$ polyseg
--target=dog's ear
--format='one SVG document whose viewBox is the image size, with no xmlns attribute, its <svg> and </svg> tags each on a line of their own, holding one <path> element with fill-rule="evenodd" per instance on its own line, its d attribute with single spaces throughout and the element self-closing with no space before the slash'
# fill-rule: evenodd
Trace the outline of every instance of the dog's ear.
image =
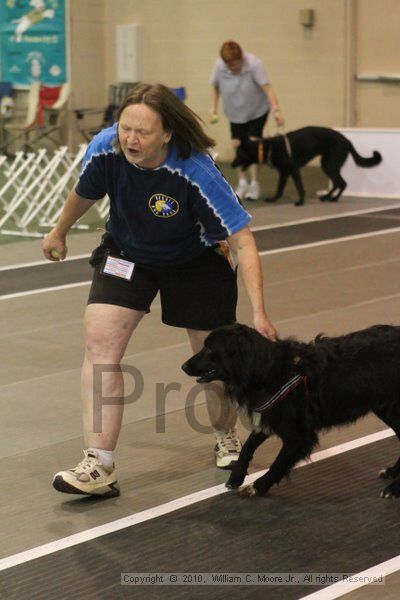
<svg viewBox="0 0 400 600">
<path fill-rule="evenodd" d="M 235 158 L 231 164 L 231 167 L 235 168 L 240 167 L 245 170 L 254 162 L 249 154 L 246 150 L 246 140 L 242 140 L 241 143 L 236 150 L 236 154 Z"/>
<path fill-rule="evenodd" d="M 268 379 L 270 371 L 276 370 L 276 364 L 280 360 L 279 344 L 271 341 L 263 336 L 254 329 L 242 324 L 237 324 L 235 328 L 238 334 L 233 337 L 232 344 L 235 348 L 236 356 L 238 360 L 236 368 L 240 376 L 243 381 L 251 381 L 256 384 Z"/>
<path fill-rule="evenodd" d="M 241 167 L 244 172 L 251 164 L 251 162 L 248 162 L 243 160 L 237 156 L 236 156 L 234 160 L 232 162 L 230 166 L 234 168 Z"/>
</svg>

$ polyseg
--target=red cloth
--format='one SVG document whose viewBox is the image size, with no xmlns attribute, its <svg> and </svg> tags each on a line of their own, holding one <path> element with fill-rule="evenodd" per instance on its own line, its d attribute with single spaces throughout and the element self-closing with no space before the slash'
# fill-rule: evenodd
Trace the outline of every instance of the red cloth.
<svg viewBox="0 0 400 600">
<path fill-rule="evenodd" d="M 39 103 L 37 120 L 38 126 L 43 125 L 43 106 L 51 106 L 58 100 L 62 86 L 56 86 L 52 87 L 41 85 L 39 93 Z"/>
</svg>

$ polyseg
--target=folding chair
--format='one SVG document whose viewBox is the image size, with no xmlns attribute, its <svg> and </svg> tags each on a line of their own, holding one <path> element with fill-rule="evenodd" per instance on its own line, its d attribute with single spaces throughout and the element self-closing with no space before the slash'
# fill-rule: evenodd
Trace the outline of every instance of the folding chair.
<svg viewBox="0 0 400 600">
<path fill-rule="evenodd" d="M 0 148 L 2 147 L 3 141 L 3 128 L 6 120 L 11 117 L 11 112 L 13 104 L 12 95 L 12 84 L 9 82 L 0 82 Z"/>
<path fill-rule="evenodd" d="M 67 112 L 67 108 L 70 92 L 70 84 L 66 83 L 61 86 L 53 87 L 41 86 L 39 97 L 39 105 L 37 122 L 37 126 L 33 131 L 29 141 L 30 148 L 36 148 L 46 140 L 50 141 L 55 147 L 62 145 L 62 129 Z"/>
<path fill-rule="evenodd" d="M 39 99 L 40 83 L 35 82 L 30 85 L 26 101 L 26 109 L 14 108 L 12 111 L 12 118 L 3 126 L 4 138 L 2 145 L 0 148 L 0 153 L 6 151 L 9 145 L 22 138 L 24 142 L 25 151 L 29 146 L 29 138 L 32 131 L 37 126 L 37 116 L 39 104 Z"/>
<path fill-rule="evenodd" d="M 4 119 L 11 116 L 11 110 L 13 105 L 12 94 L 12 83 L 8 82 L 0 82 L 0 118 Z"/>
<path fill-rule="evenodd" d="M 87 108 L 77 109 L 74 111 L 76 117 L 78 130 L 87 142 L 91 140 L 99 131 L 112 125 L 115 121 L 116 112 L 124 99 L 128 94 L 137 84 L 137 83 L 122 83 L 109 86 L 108 95 L 108 105 L 104 108 Z"/>
</svg>

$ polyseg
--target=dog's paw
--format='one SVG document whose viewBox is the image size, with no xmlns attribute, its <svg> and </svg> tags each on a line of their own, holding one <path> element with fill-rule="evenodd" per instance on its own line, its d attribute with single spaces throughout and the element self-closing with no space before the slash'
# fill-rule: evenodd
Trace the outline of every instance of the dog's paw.
<svg viewBox="0 0 400 600">
<path fill-rule="evenodd" d="M 396 473 L 395 473 L 393 468 L 392 467 L 388 467 L 390 468 L 382 469 L 379 473 L 379 478 L 382 479 L 395 479 L 396 477 Z"/>
<path fill-rule="evenodd" d="M 225 484 L 228 489 L 237 489 L 242 485 L 244 480 L 247 473 L 235 473 L 234 470 L 233 470 L 226 484 Z"/>
<path fill-rule="evenodd" d="M 269 203 L 274 203 L 279 199 L 275 197 L 267 198 L 269 197 L 265 198 L 264 197 L 264 202 Z"/>
<path fill-rule="evenodd" d="M 225 487 L 230 490 L 236 490 L 240 487 L 241 483 L 237 484 L 229 481 L 225 483 Z"/>
<path fill-rule="evenodd" d="M 245 478 L 238 480 L 232 480 L 230 479 L 226 482 L 225 487 L 229 489 L 235 490 L 239 488 L 242 484 L 244 479 Z"/>
<path fill-rule="evenodd" d="M 246 485 L 240 487 L 238 491 L 239 495 L 243 497 L 251 497 L 257 495 L 257 491 L 253 483 L 250 484 Z"/>
<path fill-rule="evenodd" d="M 318 190 L 316 193 L 316 195 L 319 199 L 322 202 L 326 201 L 329 198 L 330 194 L 330 190 Z"/>
<path fill-rule="evenodd" d="M 298 200 L 293 204 L 296 206 L 300 206 L 304 205 L 304 199 L 300 199 Z"/>
<path fill-rule="evenodd" d="M 380 496 L 383 498 L 396 498 L 400 497 L 400 481 L 396 480 L 388 486 L 381 492 Z"/>
</svg>

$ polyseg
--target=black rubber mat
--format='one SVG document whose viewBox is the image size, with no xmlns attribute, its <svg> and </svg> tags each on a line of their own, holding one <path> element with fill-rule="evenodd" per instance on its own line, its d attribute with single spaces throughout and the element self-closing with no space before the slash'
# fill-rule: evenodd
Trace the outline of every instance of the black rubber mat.
<svg viewBox="0 0 400 600">
<path fill-rule="evenodd" d="M 399 555 L 400 544 L 400 499 L 382 499 L 378 496 L 386 483 L 376 477 L 379 470 L 392 464 L 398 457 L 400 445 L 394 437 L 294 470 L 290 481 L 286 481 L 264 498 L 241 498 L 233 491 L 114 533 L 12 568 L 0 574 L 0 596 L 12 600 L 66 598 L 104 599 L 108 598 L 161 599 L 223 598 L 242 599 L 253 598 L 298 599 L 324 586 L 273 585 L 155 586 L 121 586 L 121 573 L 308 573 L 313 574 L 356 573 Z M 72 515 L 74 502 L 89 502 L 85 499 L 72 501 L 66 498 L 69 503 L 68 514 Z M 384 587 L 377 587 L 377 598 L 385 598 Z"/>
<path fill-rule="evenodd" d="M 395 228 L 400 225 L 400 209 L 390 209 L 363 215 L 337 218 L 321 221 L 317 221 L 256 231 L 254 234 L 260 251 L 271 250 L 303 244 L 329 240 L 351 235 Z M 50 263 L 0 272 L 0 296 L 15 293 L 91 280 L 92 272 L 87 258 L 59 263 Z"/>
<path fill-rule="evenodd" d="M 92 280 L 92 269 L 88 263 L 88 259 L 67 260 L 59 263 L 51 262 L 41 265 L 37 265 L 4 271 L 0 271 L 0 296 L 31 290 L 54 287 L 62 285 Z"/>
<path fill-rule="evenodd" d="M 259 250 L 271 250 L 299 245 L 307 243 L 312 243 L 354 235 L 395 228 L 400 226 L 400 208 L 361 215 L 344 217 L 312 222 L 302 223 L 290 226 L 262 230 L 255 232 L 257 242 Z"/>
</svg>

